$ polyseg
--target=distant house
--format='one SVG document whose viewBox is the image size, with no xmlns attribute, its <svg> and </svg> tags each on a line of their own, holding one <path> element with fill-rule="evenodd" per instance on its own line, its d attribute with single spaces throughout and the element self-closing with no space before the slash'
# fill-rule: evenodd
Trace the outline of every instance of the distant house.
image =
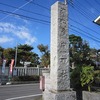
<svg viewBox="0 0 100 100">
<path fill-rule="evenodd" d="M 94 20 L 94 23 L 98 24 L 99 26 L 100 24 L 100 16 L 98 17 Z"/>
</svg>

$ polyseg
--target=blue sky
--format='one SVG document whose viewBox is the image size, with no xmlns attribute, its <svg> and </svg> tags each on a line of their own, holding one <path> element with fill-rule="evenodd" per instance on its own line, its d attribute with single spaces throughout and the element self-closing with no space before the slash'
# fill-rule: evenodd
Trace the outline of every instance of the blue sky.
<svg viewBox="0 0 100 100">
<path fill-rule="evenodd" d="M 48 45 L 50 47 L 50 6 L 58 0 L 34 0 L 33 1 L 29 0 L 0 0 L 0 46 L 1 46 L 5 48 L 12 47 L 12 48 L 16 46 L 16 42 L 18 44 L 28 44 L 34 47 L 34 49 L 33 51 L 39 54 L 39 52 L 37 49 L 37 45 L 40 44 Z M 98 0 L 68 0 L 68 5 L 69 17 L 68 15 L 69 21 L 69 34 L 73 34 L 81 36 L 84 39 L 88 42 L 89 42 L 90 46 L 94 48 L 100 49 L 100 26 L 97 25 L 93 23 L 93 20 L 100 15 L 100 1 Z M 12 13 L 14 15 L 9 15 Z M 65 1 L 63 0 L 59 0 L 60 1 Z"/>
<path fill-rule="evenodd" d="M 100 1 L 98 0 L 73 0 L 73 2 L 69 3 L 69 7 L 68 5 L 69 9 L 69 33 L 72 34 L 74 33 L 75 34 L 80 36 L 87 41 L 92 48 L 95 48 L 100 49 L 100 26 L 94 23 L 93 24 L 93 20 L 97 18 L 99 15 L 100 17 Z"/>
</svg>

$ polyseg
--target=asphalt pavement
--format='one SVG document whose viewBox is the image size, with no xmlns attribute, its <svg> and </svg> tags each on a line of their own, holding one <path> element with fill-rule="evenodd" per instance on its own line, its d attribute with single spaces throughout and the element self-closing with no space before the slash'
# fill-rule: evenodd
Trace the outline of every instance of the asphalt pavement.
<svg viewBox="0 0 100 100">
<path fill-rule="evenodd" d="M 40 99 L 42 92 L 39 88 L 39 84 L 22 84 L 20 85 L 1 85 L 0 88 L 0 100 L 36 100 L 33 98 L 39 97 Z"/>
</svg>

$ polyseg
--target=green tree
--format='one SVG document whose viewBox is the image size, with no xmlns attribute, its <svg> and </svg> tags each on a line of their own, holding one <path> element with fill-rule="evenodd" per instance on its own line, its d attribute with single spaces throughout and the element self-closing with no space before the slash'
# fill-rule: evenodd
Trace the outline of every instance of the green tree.
<svg viewBox="0 0 100 100">
<path fill-rule="evenodd" d="M 80 79 L 82 87 L 87 85 L 88 89 L 88 91 L 91 91 L 91 84 L 93 83 L 94 79 L 94 67 L 92 66 L 83 66 L 82 69 L 80 76 L 81 78 Z"/>
<path fill-rule="evenodd" d="M 89 66 L 87 65 L 92 65 L 92 61 L 93 62 L 91 58 L 91 51 L 90 53 L 91 49 L 92 48 L 90 48 L 88 43 L 79 36 L 76 36 L 72 34 L 72 35 L 69 36 L 69 40 L 70 42 L 69 46 L 70 60 L 70 65 L 72 66 L 74 62 L 74 69 L 71 69 L 71 84 L 73 88 L 77 89 L 81 88 L 79 89 L 83 88 L 81 86 L 81 74 L 80 76 L 82 69 L 83 65 Z"/>
<path fill-rule="evenodd" d="M 70 72 L 71 81 L 70 79 L 71 83 L 71 88 L 74 88 L 75 90 L 80 89 L 82 88 L 80 78 L 80 73 L 82 69 L 82 67 L 80 66 L 78 66 Z"/>
<path fill-rule="evenodd" d="M 3 50 L 3 55 L 4 57 L 7 61 L 7 65 L 8 67 L 11 61 L 11 59 L 14 59 L 15 57 L 15 50 L 12 48 L 8 48 Z"/>
<path fill-rule="evenodd" d="M 85 41 L 79 36 L 76 36 L 72 34 L 72 35 L 69 36 L 69 40 L 70 42 L 69 47 L 70 59 L 70 63 L 71 65 L 74 61 L 75 66 L 79 66 L 83 64 L 87 64 L 86 65 L 91 63 L 90 54 L 90 49 L 89 44 Z"/>
<path fill-rule="evenodd" d="M 17 49 L 18 47 L 17 52 L 18 50 L 17 59 L 17 63 L 19 66 L 21 60 L 23 62 L 23 66 L 25 62 L 31 62 L 32 64 L 30 65 L 35 65 L 39 63 L 38 59 L 39 61 L 39 59 L 38 55 L 35 53 L 31 51 L 34 49 L 32 46 L 26 44 L 22 45 L 20 45 L 22 44 L 18 45 Z"/>
<path fill-rule="evenodd" d="M 0 67 L 2 65 L 3 53 L 4 47 L 3 49 L 0 45 Z"/>
<path fill-rule="evenodd" d="M 31 57 L 31 61 L 30 59 L 31 63 L 32 64 L 30 65 L 35 67 L 40 64 L 39 59 L 40 59 L 38 55 L 39 54 L 37 54 L 33 52 L 32 51 Z"/>
<path fill-rule="evenodd" d="M 16 61 L 21 61 L 25 62 L 26 61 L 30 61 L 31 57 L 30 58 L 31 54 L 31 50 L 34 48 L 26 44 L 22 45 L 20 45 L 22 44 L 18 45 L 17 49 L 18 53 L 17 58 L 18 56 L 18 60 Z"/>
<path fill-rule="evenodd" d="M 94 85 L 100 87 L 100 70 L 95 70 L 94 73 Z"/>
<path fill-rule="evenodd" d="M 90 53 L 90 57 L 92 61 L 92 64 L 91 65 L 95 67 L 93 68 L 96 68 L 97 56 L 97 50 L 95 48 L 91 48 Z"/>
<path fill-rule="evenodd" d="M 34 48 L 31 46 L 26 44 L 20 45 L 22 44 L 18 45 L 18 49 L 29 52 L 33 50 Z"/>
<path fill-rule="evenodd" d="M 49 64 L 50 66 L 50 51 L 48 50 L 48 46 L 46 44 L 46 46 L 42 44 L 38 45 L 37 47 L 40 51 L 42 54 L 40 61 L 41 59 L 41 66 L 48 67 Z"/>
<path fill-rule="evenodd" d="M 44 54 L 48 52 L 49 52 L 47 44 L 46 46 L 42 44 L 38 45 L 37 47 L 40 51 L 43 55 Z"/>
</svg>

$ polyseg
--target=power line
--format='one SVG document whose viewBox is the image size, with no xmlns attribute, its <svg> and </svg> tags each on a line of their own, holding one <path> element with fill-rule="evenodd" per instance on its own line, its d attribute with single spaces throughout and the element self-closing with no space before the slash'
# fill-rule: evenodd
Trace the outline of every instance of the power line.
<svg viewBox="0 0 100 100">
<path fill-rule="evenodd" d="M 70 27 L 68 28 L 76 32 L 81 33 L 81 35 L 83 35 L 91 39 L 92 40 L 96 41 L 94 42 L 99 42 L 100 44 L 100 40 L 98 40 L 90 36 L 85 34 L 82 32 L 76 30 Z"/>
<path fill-rule="evenodd" d="M 40 22 L 43 22 L 44 24 L 47 23 L 49 24 L 51 22 L 44 20 L 35 18 L 23 15 L 15 13 L 9 12 L 10 11 L 0 10 L 0 12 L 7 14 L 18 16 L 19 16 L 26 19 L 33 20 Z"/>
<path fill-rule="evenodd" d="M 99 38 L 95 37 L 91 34 L 87 33 L 89 32 L 84 31 L 81 29 L 75 26 L 70 24 L 70 26 L 71 26 L 83 32 L 88 34 L 90 36 L 94 37 L 96 39 L 100 40 Z"/>
<path fill-rule="evenodd" d="M 99 45 L 100 42 L 94 39 L 93 39 L 85 34 L 83 34 L 83 33 L 71 28 L 69 28 L 71 32 L 72 31 L 77 33 L 74 33 L 80 36 L 81 35 L 85 37 L 87 37 L 94 41 L 95 43 L 96 41 L 96 45 L 97 43 L 100 47 L 100 43 Z"/>
<path fill-rule="evenodd" d="M 76 21 L 69 17 L 69 19 L 78 24 L 88 29 L 89 30 L 90 30 L 98 34 L 100 34 L 100 33 L 99 33 L 92 29 Z"/>
<path fill-rule="evenodd" d="M 32 4 L 37 5 L 37 6 L 50 11 L 50 9 L 39 4 L 34 2 L 31 2 Z M 26 0 L 24 1 L 28 1 L 30 0 Z"/>
<path fill-rule="evenodd" d="M 25 18 L 33 20 L 41 21 L 47 23 L 51 23 L 48 21 L 42 20 L 30 17 L 18 14 L 9 12 L 7 11 L 0 10 L 1 12 L 5 13 L 9 13 L 13 15 L 19 16 Z M 83 26 L 84 26 L 84 27 L 89 29 L 89 28 L 77 22 L 79 24 Z M 96 32 L 97 34 L 97 32 L 91 29 L 89 30 Z M 76 22 L 75 20 L 74 22 Z M 72 19 L 71 18 L 71 20 L 72 20 Z"/>
<path fill-rule="evenodd" d="M 90 12 L 91 11 L 92 14 L 92 11 L 88 9 L 82 4 L 78 0 L 76 0 L 79 5 L 78 6 L 80 10 L 80 7 L 81 7 L 82 10 L 83 11 L 85 12 L 85 10 L 84 9 L 86 9 L 86 11 L 89 11 Z M 95 15 L 96 16 L 96 14 L 94 12 L 92 16 Z M 83 7 L 83 10 L 82 7 Z M 81 6 L 80 6 L 81 5 Z"/>
<path fill-rule="evenodd" d="M 78 11 L 81 15 L 85 17 L 89 20 L 91 21 L 90 18 L 90 16 L 87 16 L 85 13 L 86 13 L 84 9 L 84 13 L 83 12 L 82 10 L 81 12 L 81 8 L 80 10 L 79 5 L 75 7 L 78 7 L 76 8 L 72 5 L 70 6 L 74 7 L 72 8 Z M 97 32 L 93 30 L 90 28 L 89 28 L 82 24 L 70 18 L 69 19 L 71 20 L 76 23 L 77 23 L 82 26 L 92 31 L 97 33 Z M 91 39 L 95 41 L 100 42 L 99 40 L 100 40 L 99 38 L 98 41 L 96 37 L 94 38 L 93 39 L 94 36 L 91 37 L 91 34 L 90 36 L 84 35 Z M 73 30 L 77 32 L 82 31 L 83 33 L 85 33 L 83 32 L 88 33 L 80 29 L 76 28 L 76 29 L 80 31 L 76 31 L 75 29 L 72 29 Z M 99 32 L 98 34 L 100 34 Z M 69 28 L 71 29 L 70 27 Z M 75 28 L 75 27 L 74 26 L 74 28 Z"/>
<path fill-rule="evenodd" d="M 51 17 L 41 14 L 31 11 L 20 8 L 19 10 L 20 10 L 33 14 L 38 15 L 49 18 Z M 8 6 L 9 7 L 18 9 L 18 7 L 17 7 L 3 3 L 0 3 L 1 5 Z"/>
<path fill-rule="evenodd" d="M 89 2 L 86 0 L 87 3 L 92 7 L 94 6 Z M 95 8 L 95 10 L 97 10 L 100 14 L 100 11 L 99 10 Z"/>
<path fill-rule="evenodd" d="M 2 11 L 8 13 L 12 14 L 13 15 L 17 15 L 25 18 L 37 20 L 45 22 L 50 23 L 49 21 L 42 20 L 30 17 L 18 14 L 9 12 L 8 11 L 0 10 L 2 13 Z M 97 32 L 89 28 L 76 21 L 70 18 L 68 18 L 75 22 L 85 27 L 86 28 L 88 28 L 88 29 L 97 33 Z M 99 33 L 98 32 L 98 34 L 99 34 Z"/>
<path fill-rule="evenodd" d="M 90 21 L 91 21 L 89 16 L 88 16 L 78 8 L 75 7 L 71 5 L 71 7 L 79 13 Z"/>
<path fill-rule="evenodd" d="M 96 42 L 96 44 L 98 44 L 100 46 L 99 44 L 100 42 L 94 39 L 93 39 L 85 34 L 84 34 L 81 32 L 69 27 L 70 31 L 77 32 L 74 34 L 76 34 L 80 36 L 81 35 L 87 37 Z"/>
<path fill-rule="evenodd" d="M 76 23 L 77 23 L 82 26 L 98 34 L 100 34 L 99 32 L 97 32 L 94 30 L 88 27 L 87 27 L 84 25 L 70 18 L 69 19 L 71 20 Z M 82 13 L 81 12 L 82 16 L 84 15 Z M 91 21 L 90 18 L 89 20 Z M 76 1 L 77 1 L 78 0 L 76 0 Z M 81 4 L 80 3 L 80 5 L 81 5 Z M 80 8 L 79 7 L 79 9 L 80 9 Z M 83 9 L 82 8 L 82 10 L 83 10 Z M 77 9 L 77 11 L 78 11 L 78 10 Z M 84 12 L 85 12 L 85 11 L 84 10 Z M 87 13 L 87 15 L 88 15 L 88 14 Z M 85 17 L 86 16 L 84 16 L 84 17 Z"/>
<path fill-rule="evenodd" d="M 13 13 L 17 11 L 21 8 L 25 6 L 31 2 L 33 0 L 31 0 L 29 1 L 16 9 L 11 13 Z M 0 20 L 1 21 L 8 17 L 9 16 L 11 15 L 9 14 L 7 15 L 3 18 Z"/>
<path fill-rule="evenodd" d="M 98 2 L 96 3 L 100 5 L 100 3 L 96 0 L 94 1 Z"/>
<path fill-rule="evenodd" d="M 69 19 L 85 27 L 86 28 L 88 28 L 88 29 L 97 33 L 97 32 L 89 28 L 76 21 L 70 18 Z M 12 6 L 7 4 L 1 3 L 0 4 L 5 5 L 9 7 L 15 8 L 19 8 L 18 7 Z M 35 12 L 28 11 L 21 8 L 20 10 L 21 10 L 35 14 L 34 13 Z M 45 16 L 37 13 L 36 14 L 39 15 L 50 18 L 49 16 Z M 99 33 L 98 32 L 98 34 L 99 34 Z"/>
<path fill-rule="evenodd" d="M 75 4 L 72 5 L 74 6 L 71 5 L 74 10 L 75 10 L 83 16 L 89 20 L 92 20 L 90 19 L 94 17 L 92 17 L 93 15 L 92 16 L 86 13 L 88 12 L 85 11 L 87 11 L 86 7 L 84 8 L 82 8 L 82 5 L 77 3 Z M 86 10 L 85 10 L 85 9 L 86 9 Z"/>
</svg>

